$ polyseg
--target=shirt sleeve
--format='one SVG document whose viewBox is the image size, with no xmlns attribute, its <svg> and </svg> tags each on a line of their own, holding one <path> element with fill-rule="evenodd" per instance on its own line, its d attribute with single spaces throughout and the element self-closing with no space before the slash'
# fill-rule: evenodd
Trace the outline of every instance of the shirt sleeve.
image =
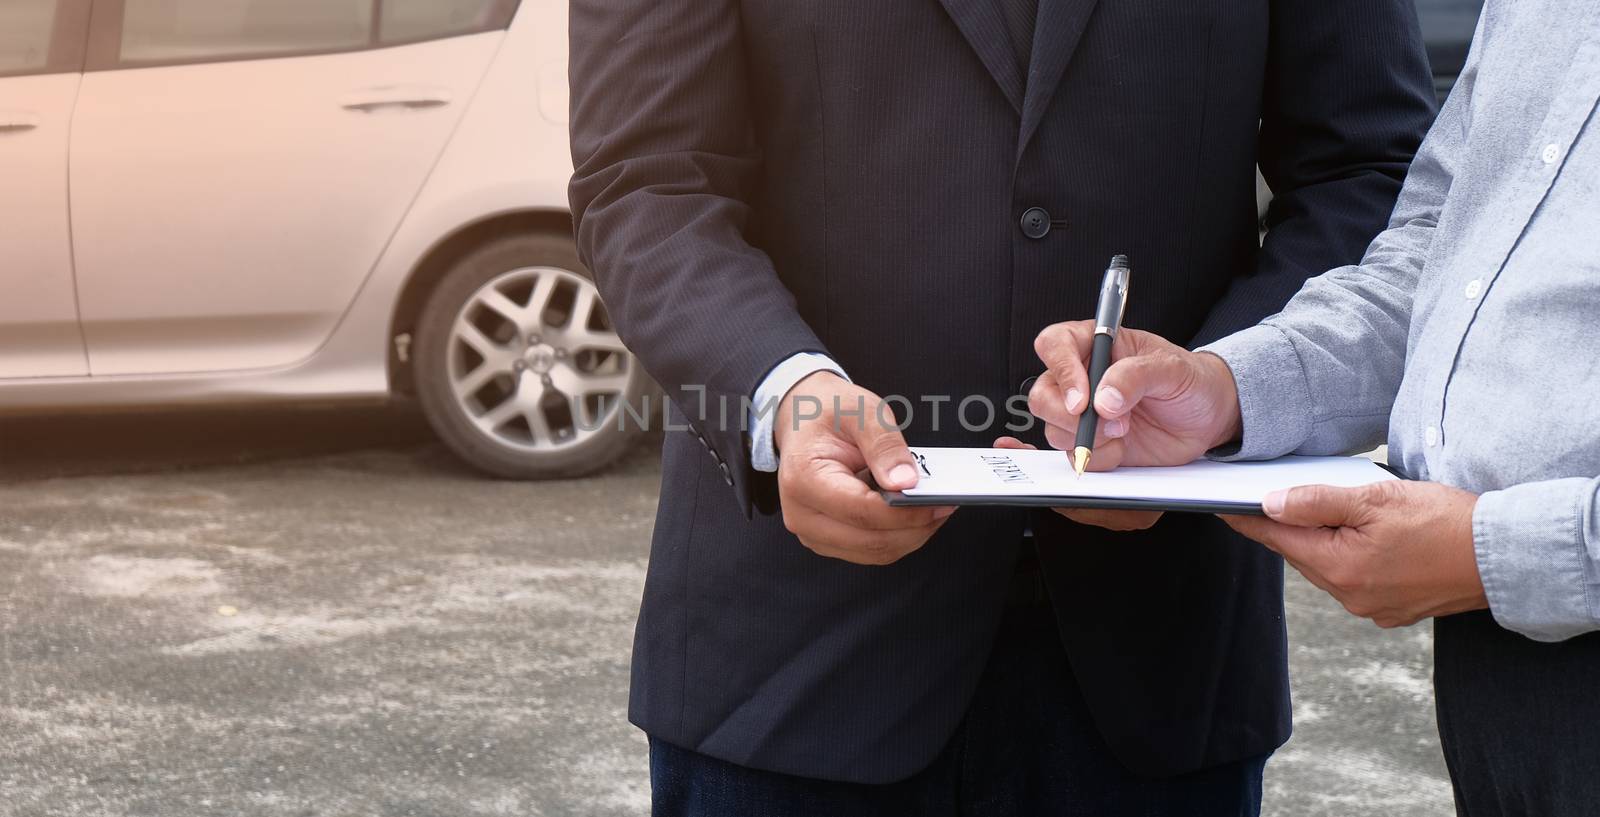
<svg viewBox="0 0 1600 817">
<path fill-rule="evenodd" d="M 1600 479 L 1574 478 L 1524 484 L 1482 495 L 1474 512 L 1473 531 L 1477 564 L 1493 616 L 1502 627 L 1539 641 L 1556 642 L 1600 629 L 1600 509 L 1596 509 Z"/>
<path fill-rule="evenodd" d="M 1267 459 L 1289 454 L 1341 454 L 1370 448 L 1383 441 L 1403 375 L 1414 301 L 1437 225 L 1467 141 L 1478 58 L 1475 47 L 1455 88 L 1413 162 L 1386 230 L 1373 240 L 1360 264 L 1335 269 L 1310 280 L 1282 311 L 1259 325 L 1200 348 L 1224 359 L 1233 371 L 1240 396 L 1243 435 L 1238 446 L 1213 452 L 1218 460 Z"/>
<path fill-rule="evenodd" d="M 801 379 L 820 371 L 830 371 L 849 381 L 842 368 L 828 356 L 815 353 L 800 353 L 789 357 L 773 368 L 757 387 L 750 411 L 750 425 L 751 465 L 756 472 L 777 472 L 779 465 L 774 438 L 777 409 L 780 401 Z"/>
</svg>

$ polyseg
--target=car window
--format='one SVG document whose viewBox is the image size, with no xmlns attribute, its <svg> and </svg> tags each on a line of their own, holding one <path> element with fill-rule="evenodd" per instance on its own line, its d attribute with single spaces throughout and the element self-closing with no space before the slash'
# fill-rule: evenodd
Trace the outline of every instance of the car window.
<svg viewBox="0 0 1600 817">
<path fill-rule="evenodd" d="M 387 44 L 438 38 L 476 32 L 500 26 L 505 4 L 502 0 L 383 0 L 380 40 Z"/>
<path fill-rule="evenodd" d="M 173 62 L 270 56 L 280 54 L 343 50 L 364 47 L 371 41 L 375 0 L 126 0 L 119 60 L 124 63 Z"/>
<path fill-rule="evenodd" d="M 1463 58 L 1465 44 L 1471 40 L 1482 5 L 1482 0 L 1417 0 L 1417 11 L 1425 41 L 1431 46 L 1443 43 L 1461 47 Z"/>
<path fill-rule="evenodd" d="M 1483 0 L 1416 0 L 1416 5 L 1419 13 L 1434 13 L 1438 12 L 1451 13 L 1467 13 L 1475 16 L 1483 4 Z"/>
<path fill-rule="evenodd" d="M 0 0 L 0 74 L 21 73 L 44 69 L 49 62 L 50 48 L 57 4 L 56 0 Z"/>
</svg>

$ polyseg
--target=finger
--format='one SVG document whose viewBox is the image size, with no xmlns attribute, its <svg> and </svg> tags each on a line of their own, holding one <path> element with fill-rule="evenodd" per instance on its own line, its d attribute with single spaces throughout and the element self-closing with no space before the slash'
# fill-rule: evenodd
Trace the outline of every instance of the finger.
<svg viewBox="0 0 1600 817">
<path fill-rule="evenodd" d="M 1285 563 L 1303 576 L 1310 584 L 1331 596 L 1337 598 L 1337 591 L 1331 582 L 1319 572 L 1306 563 L 1284 556 Z"/>
<path fill-rule="evenodd" d="M 1065 426 L 1076 424 L 1078 416 L 1069 409 L 1064 393 L 1055 375 L 1049 371 L 1035 379 L 1028 396 L 1028 406 L 1030 413 L 1046 423 Z M 1079 396 L 1077 400 L 1080 414 L 1087 401 Z"/>
<path fill-rule="evenodd" d="M 1219 515 L 1220 519 L 1236 532 L 1276 552 L 1299 571 L 1310 579 L 1310 575 L 1298 560 L 1284 554 L 1270 543 L 1275 537 L 1280 526 L 1263 517 L 1239 515 Z"/>
<path fill-rule="evenodd" d="M 927 525 L 890 532 L 861 530 L 810 508 L 799 508 L 792 511 L 785 509 L 785 522 L 805 546 L 821 555 L 858 564 L 873 565 L 889 565 L 918 549 L 947 521 L 944 517 Z"/>
<path fill-rule="evenodd" d="M 1108 368 L 1095 395 L 1095 407 L 1102 419 L 1109 420 L 1126 416 L 1145 398 L 1165 399 L 1175 396 L 1190 383 L 1193 372 L 1180 355 L 1156 353 L 1120 358 Z"/>
<path fill-rule="evenodd" d="M 918 473 L 915 462 L 902 434 L 895 424 L 891 406 L 876 404 L 856 422 L 844 422 L 842 430 L 846 438 L 858 448 L 878 485 L 887 490 L 896 491 L 914 487 L 918 481 Z"/>
<path fill-rule="evenodd" d="M 1266 518 L 1256 516 L 1240 515 L 1219 515 L 1219 518 L 1235 531 L 1252 540 L 1275 550 L 1269 540 L 1274 537 L 1281 526 Z"/>
<path fill-rule="evenodd" d="M 1333 536 L 1332 532 L 1321 528 L 1301 527 L 1280 523 L 1266 517 L 1246 516 L 1221 516 L 1223 520 L 1236 531 L 1278 553 L 1309 575 L 1308 570 L 1320 574 L 1324 565 L 1324 555 Z"/>
<path fill-rule="evenodd" d="M 1003 436 L 996 439 L 993 444 L 993 448 L 1011 450 L 1037 450 L 1037 446 L 1022 441 L 1014 437 L 1007 436 Z"/>
<path fill-rule="evenodd" d="M 1063 509 L 1056 509 L 1058 513 L 1075 522 L 1121 532 L 1145 530 L 1154 526 L 1164 515 L 1160 512 L 1120 511 L 1093 509 Z"/>
<path fill-rule="evenodd" d="M 788 471 L 780 471 L 780 494 L 786 517 L 792 509 L 796 512 L 811 511 L 865 531 L 891 531 L 917 528 L 937 522 L 954 511 L 950 508 L 914 507 L 894 507 L 843 464 L 833 460 L 817 459 Z"/>
<path fill-rule="evenodd" d="M 1120 438 L 1096 442 L 1086 469 L 1090 472 L 1107 472 L 1115 470 L 1123 465 L 1127 455 L 1127 447 L 1125 441 Z"/>
<path fill-rule="evenodd" d="M 816 508 L 800 507 L 784 509 L 784 523 L 791 528 L 795 535 L 810 545 L 838 550 L 869 553 L 875 550 L 904 553 L 912 551 L 948 521 L 949 516 L 912 528 L 903 528 L 896 531 L 872 531 L 860 528 Z"/>
<path fill-rule="evenodd" d="M 1054 424 L 1045 424 L 1045 439 L 1053 448 L 1063 451 L 1072 451 L 1076 446 L 1076 423 L 1065 427 Z M 1120 442 L 1120 437 L 1114 436 L 1110 433 L 1113 429 L 1108 428 L 1107 424 L 1102 423 L 1097 425 L 1094 447 L 1097 457 L 1101 448 Z"/>
<path fill-rule="evenodd" d="M 1035 342 L 1035 351 L 1061 389 L 1062 402 L 1073 416 L 1080 414 L 1087 405 L 1087 396 L 1090 392 L 1086 367 L 1094 336 L 1094 326 L 1092 320 L 1053 324 L 1041 332 Z"/>
<path fill-rule="evenodd" d="M 1324 576 L 1320 569 L 1320 562 L 1316 565 L 1280 550 L 1275 550 L 1292 567 L 1314 586 L 1336 598 L 1338 592 L 1333 583 Z M 1272 534 L 1263 529 L 1263 520 L 1259 517 L 1225 515 L 1220 517 L 1223 521 L 1239 533 L 1259 542 Z M 1299 549 L 1291 549 L 1291 553 L 1298 553 Z M 1266 522 L 1266 527 L 1275 523 Z"/>
<path fill-rule="evenodd" d="M 1127 452 L 1125 440 L 1119 439 L 1107 439 L 1102 431 L 1097 433 L 1088 466 L 1088 471 L 1101 472 L 1114 470 L 1123 463 Z M 1046 426 L 1045 435 L 1047 442 L 1054 448 L 1061 451 L 1071 451 L 1076 447 L 1074 431 L 1056 426 Z"/>
<path fill-rule="evenodd" d="M 1269 517 L 1284 524 L 1302 527 L 1335 527 L 1356 525 L 1361 521 L 1365 507 L 1363 490 L 1320 485 L 1314 485 L 1273 492 L 1264 499 L 1263 507 Z"/>
</svg>

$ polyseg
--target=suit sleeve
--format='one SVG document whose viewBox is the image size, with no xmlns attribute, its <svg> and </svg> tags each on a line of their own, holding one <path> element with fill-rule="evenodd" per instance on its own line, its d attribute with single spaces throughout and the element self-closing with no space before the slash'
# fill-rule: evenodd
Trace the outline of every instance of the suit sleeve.
<svg viewBox="0 0 1600 817">
<path fill-rule="evenodd" d="M 1238 387 L 1243 429 L 1241 445 L 1213 453 L 1217 459 L 1268 459 L 1288 454 L 1339 454 L 1367 450 L 1382 441 L 1404 375 L 1414 302 L 1436 231 L 1468 143 L 1483 25 L 1480 20 L 1479 34 L 1459 81 L 1412 163 L 1386 230 L 1376 236 L 1360 264 L 1334 269 L 1307 282 L 1277 316 L 1202 348 L 1228 361 Z"/>
<path fill-rule="evenodd" d="M 1258 163 L 1274 197 L 1266 217 L 1267 234 L 1255 269 L 1236 279 L 1222 300 L 1214 306 L 1190 347 L 1199 346 L 1255 324 L 1278 311 L 1307 279 L 1332 268 L 1358 261 L 1371 239 L 1384 228 L 1410 163 L 1435 114 L 1435 93 L 1412 0 L 1273 0 L 1270 15 L 1268 66 L 1265 73 Z"/>
<path fill-rule="evenodd" d="M 760 163 L 751 120 L 740 15 L 736 0 L 571 0 L 570 11 L 571 140 L 575 169 L 570 195 L 579 256 L 592 271 L 619 334 L 686 417 L 749 514 L 753 481 L 763 479 L 752 470 L 742 419 L 752 395 L 769 370 L 795 354 L 827 351 L 800 316 L 767 255 L 747 241 L 744 233 Z"/>
</svg>

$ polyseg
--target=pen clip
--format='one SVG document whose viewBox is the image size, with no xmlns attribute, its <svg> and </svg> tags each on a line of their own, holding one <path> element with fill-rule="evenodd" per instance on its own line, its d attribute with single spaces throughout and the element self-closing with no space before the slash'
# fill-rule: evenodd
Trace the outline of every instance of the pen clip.
<svg viewBox="0 0 1600 817">
<path fill-rule="evenodd" d="M 1121 328 L 1124 322 L 1125 315 L 1131 283 L 1130 279 L 1131 275 L 1131 271 L 1125 268 L 1120 271 L 1118 285 L 1120 292 L 1120 302 L 1117 317 L 1116 324 L 1117 330 Z"/>
</svg>

